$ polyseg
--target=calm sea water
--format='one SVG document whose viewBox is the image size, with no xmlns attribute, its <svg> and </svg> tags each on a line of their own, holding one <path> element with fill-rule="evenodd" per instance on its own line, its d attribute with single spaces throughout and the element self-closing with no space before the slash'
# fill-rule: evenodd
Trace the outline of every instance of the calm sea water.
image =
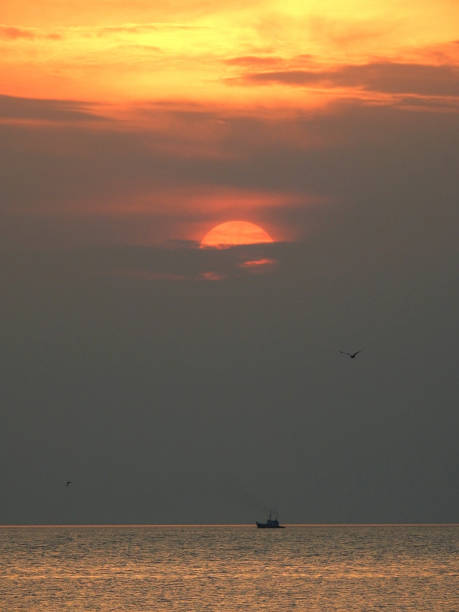
<svg viewBox="0 0 459 612">
<path fill-rule="evenodd" d="M 123 526 L 86 527 L 61 526 L 57 527 L 0 527 L 0 607 L 2 611 L 33 610 L 186 611 L 212 611 L 265 610 L 271 612 L 290 610 L 315 611 L 425 610 L 459 611 L 459 526 L 290 526 L 282 530 L 258 530 L 252 526 Z"/>
</svg>

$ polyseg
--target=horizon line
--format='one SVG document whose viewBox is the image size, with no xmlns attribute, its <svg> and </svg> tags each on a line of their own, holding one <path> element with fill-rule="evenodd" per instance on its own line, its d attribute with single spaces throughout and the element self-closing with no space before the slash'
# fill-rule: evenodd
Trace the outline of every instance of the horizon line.
<svg viewBox="0 0 459 612">
<path fill-rule="evenodd" d="M 47 527 L 90 527 L 94 528 L 101 527 L 160 527 L 252 527 L 256 525 L 256 521 L 252 523 L 0 523 L 0 528 Z M 389 526 L 398 527 L 403 527 L 414 526 L 412 527 L 433 526 L 443 527 L 452 526 L 459 526 L 459 522 L 446 522 L 442 523 L 438 522 L 433 523 L 425 522 L 400 522 L 362 523 L 283 523 L 283 525 L 293 527 L 385 527 Z"/>
</svg>

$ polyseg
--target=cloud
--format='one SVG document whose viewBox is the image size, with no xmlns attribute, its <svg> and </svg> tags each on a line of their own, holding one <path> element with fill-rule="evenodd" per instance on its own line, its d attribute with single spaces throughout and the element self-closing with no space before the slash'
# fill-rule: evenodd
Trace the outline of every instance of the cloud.
<svg viewBox="0 0 459 612">
<path fill-rule="evenodd" d="M 0 25 L 0 38 L 8 40 L 25 39 L 32 39 L 36 38 L 36 34 L 33 30 L 29 29 L 20 28 L 11 26 Z"/>
<path fill-rule="evenodd" d="M 1 207 L 0 242 L 4 248 L 15 246 L 121 244 L 158 244 L 171 238 L 200 240 L 207 231 L 220 222 L 238 218 L 257 223 L 277 240 L 297 240 L 318 235 L 331 225 L 352 240 L 354 223 L 366 227 L 363 245 L 387 235 L 385 241 L 396 241 L 406 234 L 421 233 L 428 217 L 430 235 L 436 226 L 443 242 L 455 224 L 443 220 L 452 218 L 457 207 L 457 131 L 459 116 L 448 109 L 426 109 L 422 106 L 403 109 L 392 106 L 372 106 L 354 102 L 331 105 L 322 111 L 256 116 L 231 115 L 226 107 L 222 109 L 190 106 L 189 112 L 198 111 L 195 118 L 173 113 L 157 108 L 153 126 L 148 123 L 85 122 L 20 124 L 13 122 L 0 124 L 0 166 L 3 170 Z M 209 119 L 222 119 L 221 130 L 209 129 Z M 213 270 L 205 265 L 199 272 Z"/>
<path fill-rule="evenodd" d="M 370 91 L 394 94 L 401 93 L 411 93 L 425 95 L 448 96 L 459 96 L 459 67 L 452 65 L 429 65 L 388 62 L 374 62 L 369 64 L 357 65 L 346 65 L 325 70 L 290 70 L 263 72 L 254 72 L 243 75 L 235 81 L 251 85 L 279 84 L 296 87 L 316 87 L 335 88 L 339 87 L 360 88 Z"/>
<path fill-rule="evenodd" d="M 37 277 L 46 277 L 54 282 L 71 278 L 85 281 L 118 279 L 123 283 L 127 281 L 139 284 L 155 282 L 188 282 L 245 280 L 255 274 L 279 273 L 278 267 L 274 265 L 281 259 L 288 257 L 288 251 L 294 247 L 286 243 L 277 243 L 236 246 L 225 249 L 200 249 L 196 242 L 190 241 L 179 244 L 173 241 L 161 245 L 151 246 L 121 245 L 107 245 L 103 247 L 71 247 L 63 249 L 48 248 L 16 250 L 14 267 L 18 285 L 25 281 L 35 266 Z M 11 272 L 10 261 L 0 263 L 0 274 Z"/>
<path fill-rule="evenodd" d="M 95 31 L 96 35 L 100 37 L 109 36 L 116 34 L 124 34 L 133 35 L 153 32 L 181 30 L 202 30 L 206 27 L 196 25 L 177 23 L 168 23 L 157 22 L 153 23 L 139 23 L 125 24 L 117 26 L 107 26 L 96 28 Z"/>
<path fill-rule="evenodd" d="M 277 263 L 275 259 L 264 257 L 257 259 L 252 259 L 244 261 L 240 265 L 241 268 L 251 269 L 255 272 L 265 271 L 267 267 L 273 266 Z"/>
<path fill-rule="evenodd" d="M 433 112 L 453 112 L 457 113 L 459 110 L 459 100 L 452 97 L 437 97 L 433 96 L 425 97 L 421 97 L 414 95 L 399 97 L 394 103 L 394 106 L 409 110 L 423 110 Z"/>
<path fill-rule="evenodd" d="M 318 15 L 311 15 L 306 19 L 305 28 L 307 28 L 308 38 L 321 44 L 336 48 L 342 50 L 351 47 L 361 46 L 362 42 L 366 46 L 375 44 L 380 45 L 382 39 L 386 38 L 391 35 L 398 25 L 397 21 L 389 21 L 380 17 L 379 19 L 359 19 L 355 20 L 335 19 Z"/>
<path fill-rule="evenodd" d="M 59 40 L 63 37 L 56 32 L 48 33 L 44 33 L 34 28 L 27 28 L 3 25 L 0 25 L 0 39 L 13 41 L 18 39 L 33 40 L 38 39 Z"/>
<path fill-rule="evenodd" d="M 0 120 L 11 119 L 37 120 L 56 121 L 103 121 L 104 117 L 93 112 L 89 104 L 82 101 L 42 99 L 15 97 L 6 95 L 0 95 Z"/>
<path fill-rule="evenodd" d="M 226 59 L 224 63 L 231 66 L 266 66 L 277 65 L 284 62 L 284 58 L 277 56 L 257 56 L 251 55 L 249 56 L 242 56 Z"/>
<path fill-rule="evenodd" d="M 425 64 L 448 65 L 459 65 L 459 40 L 454 40 L 425 46 L 424 47 L 411 49 L 406 51 L 410 61 L 412 61 L 420 64 L 427 63 Z"/>
</svg>

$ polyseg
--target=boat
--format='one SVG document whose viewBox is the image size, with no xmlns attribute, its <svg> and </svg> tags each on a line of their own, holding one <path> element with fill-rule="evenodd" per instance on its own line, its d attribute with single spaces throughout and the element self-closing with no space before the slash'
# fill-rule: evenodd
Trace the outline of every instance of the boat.
<svg viewBox="0 0 459 612">
<path fill-rule="evenodd" d="M 273 514 L 275 513 L 270 512 L 267 518 L 265 523 L 256 521 L 257 528 L 270 528 L 268 529 L 277 528 L 284 528 L 284 526 L 279 523 L 278 517 L 277 513 Z"/>
</svg>

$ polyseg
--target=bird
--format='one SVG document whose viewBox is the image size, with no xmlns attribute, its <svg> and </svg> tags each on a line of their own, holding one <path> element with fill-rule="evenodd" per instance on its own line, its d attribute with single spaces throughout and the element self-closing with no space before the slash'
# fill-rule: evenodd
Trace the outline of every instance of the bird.
<svg viewBox="0 0 459 612">
<path fill-rule="evenodd" d="M 340 353 L 347 356 L 351 359 L 354 359 L 361 351 L 362 353 L 362 349 L 359 350 L 353 353 L 351 353 L 343 351 L 340 350 L 339 353 Z"/>
<path fill-rule="evenodd" d="M 66 480 L 64 484 L 65 487 L 69 487 L 72 483 L 72 481 L 68 480 Z"/>
</svg>

